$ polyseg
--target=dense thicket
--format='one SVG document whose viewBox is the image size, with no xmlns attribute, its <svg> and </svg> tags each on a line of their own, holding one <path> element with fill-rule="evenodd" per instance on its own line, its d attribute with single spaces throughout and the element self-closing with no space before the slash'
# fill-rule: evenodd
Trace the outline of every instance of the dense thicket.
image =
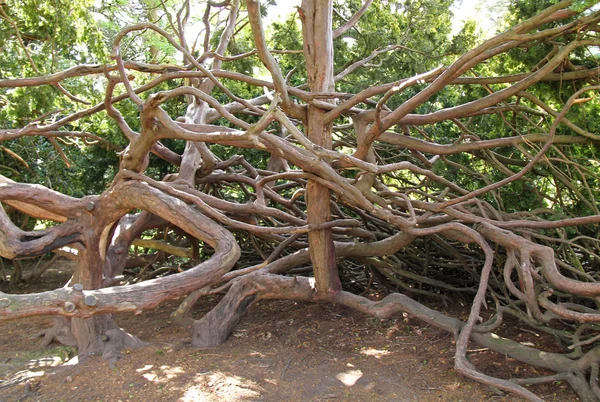
<svg viewBox="0 0 600 402">
<path fill-rule="evenodd" d="M 451 0 L 423 2 L 382 0 L 357 1 L 305 0 L 287 20 L 264 26 L 265 9 L 256 0 L 202 1 L 181 0 L 0 2 L 0 200 L 0 256 L 13 262 L 12 280 L 19 279 L 19 260 L 57 253 L 78 260 L 78 270 L 64 289 L 27 295 L 0 294 L 0 321 L 47 313 L 58 316 L 45 338 L 78 345 L 81 354 L 100 353 L 113 358 L 121 348 L 140 345 L 136 338 L 119 330 L 110 314 L 119 311 L 141 312 L 163 301 L 188 295 L 173 316 L 191 331 L 194 346 L 205 347 L 222 343 L 253 302 L 275 298 L 341 303 L 384 319 L 404 311 L 452 333 L 456 339 L 456 369 L 467 376 L 536 401 L 540 399 L 521 385 L 566 380 L 583 400 L 599 400 L 600 217 L 599 106 L 600 11 L 592 1 L 508 2 L 505 31 L 483 42 L 473 22 L 453 36 Z M 478 372 L 466 356 L 468 341 L 557 373 L 546 377 L 500 380 Z M 506 316 L 554 336 L 563 353 L 550 353 L 496 335 Z M 458 297 L 473 304 L 466 322 L 421 305 L 434 298 L 447 302 Z M 198 321 L 189 316 L 190 307 L 203 295 L 226 292 L 220 304 Z M 390 294 L 376 303 L 357 294 L 373 288 Z"/>
</svg>

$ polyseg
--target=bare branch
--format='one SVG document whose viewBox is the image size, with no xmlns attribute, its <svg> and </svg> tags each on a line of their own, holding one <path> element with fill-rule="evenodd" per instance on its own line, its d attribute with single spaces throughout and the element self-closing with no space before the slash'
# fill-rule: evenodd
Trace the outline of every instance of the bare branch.
<svg viewBox="0 0 600 402">
<path fill-rule="evenodd" d="M 362 7 L 345 23 L 341 26 L 337 28 L 333 31 L 333 40 L 341 36 L 355 25 L 371 4 L 372 4 L 373 0 L 366 0 Z"/>
</svg>

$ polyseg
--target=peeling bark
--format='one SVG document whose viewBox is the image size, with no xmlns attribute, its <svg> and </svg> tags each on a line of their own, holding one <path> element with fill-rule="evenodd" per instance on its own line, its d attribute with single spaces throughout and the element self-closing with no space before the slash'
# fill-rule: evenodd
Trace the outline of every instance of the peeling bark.
<svg viewBox="0 0 600 402">
<path fill-rule="evenodd" d="M 83 65 L 42 77 L 0 80 L 0 89 L 60 84 L 67 79 L 103 74 L 107 81 L 104 103 L 47 120 L 34 120 L 22 128 L 0 129 L 0 142 L 38 135 L 57 145 L 56 139 L 92 139 L 121 152 L 119 171 L 103 193 L 74 199 L 41 185 L 18 183 L 0 175 L 0 202 L 34 217 L 57 222 L 46 229 L 26 231 L 14 224 L 0 206 L 0 255 L 4 258 L 28 258 L 67 247 L 77 251 L 78 270 L 65 288 L 26 295 L 0 293 L 0 321 L 39 315 L 56 315 L 55 325 L 45 332 L 44 344 L 54 340 L 77 345 L 81 355 L 99 354 L 114 360 L 122 348 L 138 347 L 144 343 L 119 329 L 110 314 L 128 311 L 137 314 L 169 299 L 188 296 L 172 317 L 191 331 L 193 346 L 212 347 L 224 342 L 251 305 L 264 298 L 338 303 L 382 319 L 405 312 L 452 334 L 457 341 L 456 368 L 463 375 L 533 400 L 539 399 L 520 385 L 566 380 L 584 401 L 598 399 L 600 297 L 597 186 L 597 165 L 590 163 L 600 136 L 591 131 L 572 108 L 587 107 L 599 91 L 597 68 L 577 64 L 589 47 L 599 47 L 600 12 L 592 9 L 580 14 L 571 10 L 574 1 L 564 0 L 440 66 L 428 65 L 414 77 L 390 77 L 394 82 L 378 83 L 350 93 L 337 92 L 335 83 L 406 47 L 399 43 L 373 49 L 362 59 L 352 60 L 335 76 L 333 40 L 359 24 L 371 0 L 334 31 L 332 25 L 333 0 L 304 0 L 298 11 L 302 24 L 303 50 L 308 82 L 293 88 L 276 58 L 291 51 L 268 49 L 258 0 L 246 0 L 248 20 L 240 17 L 241 0 L 205 3 L 202 44 L 193 52 L 184 34 L 189 13 L 170 20 L 175 37 L 156 24 L 142 23 L 125 27 L 113 42 L 114 66 Z M 393 293 L 376 302 L 342 290 L 341 279 L 373 282 L 372 270 L 406 292 L 450 300 L 456 294 L 475 295 L 467 322 L 437 312 L 400 293 Z M 556 373 L 545 377 L 507 381 L 480 374 L 465 354 L 468 341 Z M 122 59 L 121 44 L 132 36 L 149 32 L 160 36 L 182 55 L 185 65 L 150 65 Z M 190 257 L 193 262 L 172 264 L 179 273 L 119 287 L 126 269 L 145 259 L 128 253 L 136 242 L 163 255 Z M 523 323 L 552 335 L 569 347 L 572 353 L 547 353 L 492 334 L 507 312 Z M 532 70 L 506 76 L 469 76 L 488 71 L 477 67 L 512 50 L 539 46 L 552 48 Z M 105 110 L 130 143 L 124 150 L 91 133 L 74 131 L 79 120 Z M 485 89 L 485 96 L 445 107 L 430 102 L 455 84 Z M 257 55 L 272 77 L 269 81 L 222 69 L 225 61 L 234 61 Z M 502 192 L 510 185 L 520 185 L 524 196 L 540 199 L 539 206 L 516 213 L 505 207 Z M 566 83 L 576 89 L 567 101 L 545 102 L 531 90 L 543 82 Z M 197 321 L 188 314 L 199 297 L 228 291 L 216 307 Z M 247 20 L 257 49 L 232 56 L 230 45 Z M 260 167 L 239 154 L 218 159 L 215 146 L 243 148 L 264 158 Z M 138 107 L 140 132 L 136 132 L 114 104 L 128 99 Z M 507 136 L 487 138 L 474 119 L 505 121 Z M 146 173 L 154 153 L 176 169 L 160 181 Z M 264 95 L 244 100 L 228 87 L 228 82 L 265 88 Z M 180 97 L 189 102 L 185 117 L 168 116 L 164 103 Z M 493 298 L 496 306 L 490 321 L 479 325 L 481 308 Z M 159 142 L 166 139 L 185 142 L 184 154 L 178 155 Z M 185 79 L 186 85 L 160 92 L 158 85 Z M 135 88 L 132 73 L 154 75 Z M 145 231 L 154 231 L 153 240 L 139 239 Z M 113 93 L 120 84 L 126 89 L 119 96 Z M 286 276 L 309 272 L 315 277 Z M 229 127 L 214 123 L 223 118 Z"/>
</svg>

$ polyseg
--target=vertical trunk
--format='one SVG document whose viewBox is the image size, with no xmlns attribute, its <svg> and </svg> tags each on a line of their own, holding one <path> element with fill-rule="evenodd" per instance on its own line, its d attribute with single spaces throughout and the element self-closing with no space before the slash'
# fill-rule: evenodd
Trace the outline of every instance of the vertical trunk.
<svg viewBox="0 0 600 402">
<path fill-rule="evenodd" d="M 111 360 L 116 360 L 123 348 L 136 348 L 145 345 L 139 339 L 128 334 L 119 328 L 111 314 L 103 314 L 85 318 L 72 317 L 70 331 L 76 341 L 79 356 L 100 355 Z M 80 251 L 78 266 L 73 283 L 80 283 L 84 289 L 98 289 L 103 287 L 103 276 L 104 258 L 99 247 L 103 244 L 101 240 L 102 233 L 100 229 L 106 227 L 92 218 L 86 222 L 88 226 L 88 232 L 85 237 L 86 248 Z"/>
<path fill-rule="evenodd" d="M 303 0 L 301 16 L 303 25 L 304 50 L 310 90 L 314 93 L 330 92 L 334 91 L 333 60 L 332 18 L 332 0 Z M 331 229 L 313 231 L 309 233 L 309 247 L 316 283 L 317 292 L 335 292 L 341 290 L 341 285 L 336 265 L 335 252 L 332 233 Z M 309 181 L 306 194 L 308 219 L 309 224 L 317 224 L 331 220 L 330 199 L 331 195 L 329 189 L 315 182 Z M 328 149 L 332 148 L 332 125 L 324 123 L 323 118 L 325 111 L 309 104 L 307 113 L 306 130 L 307 137 L 314 143 Z"/>
<path fill-rule="evenodd" d="M 71 332 L 77 341 L 78 353 L 82 356 L 98 354 L 102 353 L 102 334 L 107 328 L 108 330 L 113 317 L 109 315 L 101 315 L 88 318 L 81 318 L 73 317 L 71 320 Z M 99 237 L 95 232 L 94 234 L 86 236 L 86 245 L 85 249 L 80 250 L 79 255 L 78 267 L 74 279 L 74 283 L 82 284 L 84 289 L 97 289 L 102 287 L 102 272 L 103 264 L 98 251 Z M 93 220 L 87 222 L 92 228 Z"/>
<path fill-rule="evenodd" d="M 112 316 L 108 315 L 101 315 L 88 318 L 83 318 L 73 317 L 71 320 L 71 331 L 77 342 L 78 351 L 79 355 L 84 356 L 98 354 L 102 353 L 102 334 L 109 326 L 112 321 Z M 80 250 L 77 270 L 75 274 L 73 283 L 78 283 L 82 285 L 84 289 L 97 289 L 102 287 L 102 272 L 103 264 L 99 254 L 98 246 L 100 242 L 99 236 L 95 233 L 91 234 L 89 232 L 95 232 L 89 229 L 86 237 L 86 247 Z M 91 229 L 94 223 L 92 218 L 87 223 Z"/>
</svg>

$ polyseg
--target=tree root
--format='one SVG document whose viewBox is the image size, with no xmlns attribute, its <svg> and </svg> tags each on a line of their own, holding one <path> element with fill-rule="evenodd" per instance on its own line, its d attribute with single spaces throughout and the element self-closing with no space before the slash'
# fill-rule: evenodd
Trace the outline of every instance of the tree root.
<svg viewBox="0 0 600 402">
<path fill-rule="evenodd" d="M 218 304 L 200 320 L 189 319 L 192 325 L 193 345 L 197 347 L 212 347 L 225 342 L 234 327 L 245 314 L 250 306 L 259 300 L 268 299 L 282 299 L 318 302 L 330 302 L 346 306 L 381 319 L 388 319 L 401 312 L 407 313 L 431 325 L 449 332 L 458 340 L 467 323 L 456 318 L 450 317 L 423 305 L 405 295 L 397 293 L 391 294 L 380 301 L 372 301 L 365 298 L 345 291 L 324 294 L 316 292 L 313 286 L 313 279 L 304 277 L 285 277 L 267 273 L 261 271 L 234 280 L 228 292 Z M 558 378 L 567 381 L 583 401 L 598 401 L 598 382 L 596 378 L 598 371 L 597 356 L 600 352 L 600 348 L 592 349 L 579 359 L 573 359 L 558 353 L 544 352 L 489 332 L 471 332 L 468 338 L 481 346 L 525 363 L 556 371 L 556 375 L 540 378 L 502 380 L 478 372 L 465 356 L 457 354 L 455 367 L 461 373 L 475 380 L 519 395 L 533 401 L 542 401 L 537 396 L 519 385 L 546 382 Z M 588 371 L 591 371 L 590 381 L 586 380 Z"/>
<path fill-rule="evenodd" d="M 54 318 L 54 322 L 53 326 L 38 333 L 36 337 L 43 337 L 40 346 L 44 347 L 48 346 L 54 341 L 66 346 L 77 346 L 79 358 L 83 358 L 93 355 L 99 355 L 113 363 L 117 361 L 122 350 L 127 349 L 135 349 L 147 346 L 147 343 L 130 334 L 118 327 L 111 315 L 100 315 L 85 319 L 58 316 Z M 76 338 L 74 331 L 77 331 L 79 336 Z"/>
<path fill-rule="evenodd" d="M 136 337 L 126 332 L 118 326 L 111 315 L 98 315 L 86 319 L 76 318 L 72 318 L 72 331 L 78 341 L 78 354 L 81 358 L 93 355 L 100 355 L 105 359 L 114 362 L 118 359 L 122 350 L 127 349 L 134 349 L 146 346 L 147 344 Z"/>
<path fill-rule="evenodd" d="M 71 321 L 70 317 L 58 316 L 53 318 L 54 324 L 50 327 L 36 334 L 36 337 L 43 337 L 40 346 L 45 348 L 55 341 L 66 346 L 76 346 L 77 342 L 71 331 Z"/>
</svg>

